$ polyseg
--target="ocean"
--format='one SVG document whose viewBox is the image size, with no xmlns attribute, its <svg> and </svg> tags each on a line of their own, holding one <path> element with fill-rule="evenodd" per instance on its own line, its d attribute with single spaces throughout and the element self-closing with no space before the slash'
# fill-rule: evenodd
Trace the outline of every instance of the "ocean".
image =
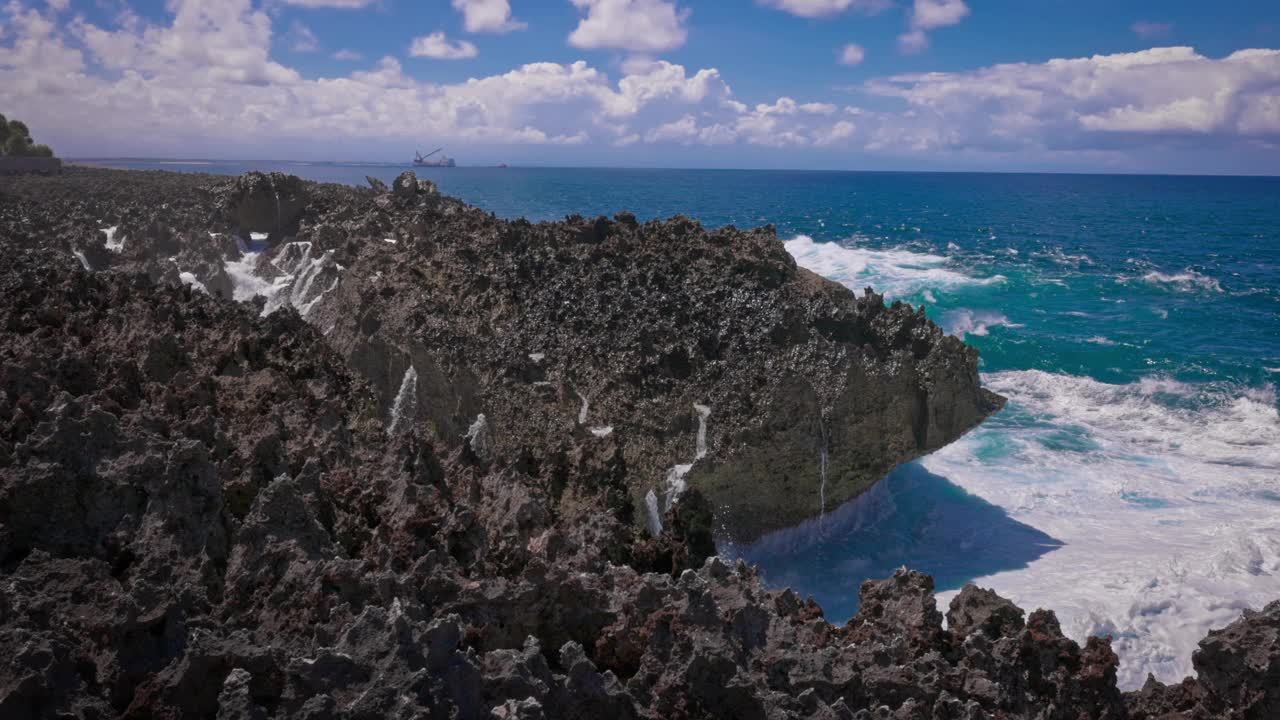
<svg viewBox="0 0 1280 720">
<path fill-rule="evenodd" d="M 767 581 L 817 598 L 833 623 L 856 613 L 859 585 L 904 565 L 933 574 L 943 604 L 967 581 L 990 587 L 1024 607 L 1052 608 L 1070 637 L 1110 634 L 1121 660 L 1121 687 L 1137 688 L 1149 673 L 1170 682 L 1192 672 L 1190 656 L 1206 632 L 1280 596 L 1280 420 L 1275 383 L 1280 380 L 1280 178 L 512 168 L 418 168 L 444 191 L 504 217 L 538 220 L 629 211 L 644 219 L 684 213 L 708 226 L 772 224 L 799 264 L 858 291 L 870 285 L 891 299 L 925 306 L 928 317 L 980 349 L 984 384 L 1010 398 L 1006 409 L 951 446 L 895 470 L 871 492 L 807 525 L 721 552 L 757 563 Z M 95 162 L 102 165 L 236 174 L 250 169 L 279 170 L 315 180 L 361 184 L 367 174 L 389 181 L 405 167 L 285 163 L 182 163 L 147 161 Z"/>
</svg>

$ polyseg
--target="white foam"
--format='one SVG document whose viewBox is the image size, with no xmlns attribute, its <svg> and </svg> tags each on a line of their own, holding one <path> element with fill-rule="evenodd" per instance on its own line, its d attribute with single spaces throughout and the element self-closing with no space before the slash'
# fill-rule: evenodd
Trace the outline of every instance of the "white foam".
<svg viewBox="0 0 1280 720">
<path fill-rule="evenodd" d="M 1103 336 L 1092 336 L 1085 339 L 1085 342 L 1103 346 L 1116 346 L 1118 343 Z"/>
<path fill-rule="evenodd" d="M 315 258 L 313 244 L 305 241 L 289 242 L 280 247 L 272 263 L 278 274 L 270 279 L 259 276 L 258 270 L 261 254 L 269 250 L 264 241 L 267 235 L 260 233 L 251 233 L 252 242 L 248 244 L 237 238 L 241 253 L 240 259 L 224 261 L 224 266 L 233 286 L 233 300 L 246 301 L 260 295 L 266 299 L 262 314 L 267 315 L 286 305 L 294 306 L 302 316 L 306 317 L 323 295 L 336 288 L 343 268 L 333 258 L 333 251 L 328 251 Z"/>
<path fill-rule="evenodd" d="M 594 436 L 598 438 L 603 438 L 609 436 L 613 431 L 613 426 L 594 426 L 589 428 L 589 432 Z"/>
<path fill-rule="evenodd" d="M 707 455 L 706 434 L 706 422 L 711 412 L 710 406 L 695 403 L 693 406 L 698 416 L 698 427 L 695 444 L 695 461 L 703 458 Z"/>
<path fill-rule="evenodd" d="M 533 353 L 529 353 L 528 358 L 533 362 L 537 363 L 541 363 L 546 357 L 544 353 L 538 352 Z"/>
<path fill-rule="evenodd" d="M 415 367 L 411 364 L 406 370 L 390 410 L 387 432 L 388 436 L 393 435 L 398 427 L 407 419 L 411 424 L 416 413 L 418 376 Z"/>
<path fill-rule="evenodd" d="M 78 259 L 84 270 L 88 271 L 92 271 L 89 261 L 83 252 L 77 249 L 73 249 L 72 254 Z"/>
<path fill-rule="evenodd" d="M 661 519 L 661 513 L 659 510 L 657 497 L 654 490 L 650 489 L 647 493 L 644 500 L 646 509 L 646 524 L 651 536 L 657 537 L 662 533 L 663 527 Z"/>
<path fill-rule="evenodd" d="M 180 281 L 187 285 L 191 286 L 195 290 L 205 294 L 209 294 L 206 286 L 191 272 L 180 272 L 179 277 Z"/>
<path fill-rule="evenodd" d="M 490 446 L 490 427 L 484 414 L 480 413 L 468 429 L 464 437 L 466 441 L 474 452 L 481 457 L 488 457 Z"/>
<path fill-rule="evenodd" d="M 1280 424 L 1274 387 L 1247 389 L 1185 383 L 1158 377 L 1118 386 L 1091 379 L 1029 370 L 984 375 L 984 385 L 1011 398 L 1005 413 L 1030 414 L 1034 422 L 1017 420 L 1005 425 L 997 419 L 923 460 L 925 468 L 1005 509 L 1014 518 L 1066 543 L 1023 567 L 975 579 L 1027 608 L 1044 606 L 1057 612 L 1068 634 L 1080 641 L 1093 634 L 1111 634 L 1121 661 L 1119 680 L 1125 689 L 1140 686 L 1149 671 L 1168 683 L 1191 673 L 1190 656 L 1207 630 L 1233 622 L 1244 607 L 1258 607 L 1280 595 Z"/>
<path fill-rule="evenodd" d="M 581 425 L 587 423 L 589 408 L 589 402 L 586 396 L 581 393 L 582 392 L 575 391 L 582 403 L 577 417 L 577 422 Z"/>
<path fill-rule="evenodd" d="M 1184 292 L 1205 291 L 1222 292 L 1222 288 L 1217 280 L 1190 269 L 1188 269 L 1180 273 L 1170 274 L 1152 270 L 1141 277 L 1141 281 L 1154 285 L 1167 286 L 1177 291 Z"/>
<path fill-rule="evenodd" d="M 970 335 L 977 336 L 987 336 L 991 328 L 998 327 L 1018 328 L 1023 325 L 1013 323 L 1004 315 L 996 312 L 981 310 L 976 311 L 964 308 L 946 312 L 943 316 L 941 323 L 946 331 L 962 339 Z"/>
<path fill-rule="evenodd" d="M 118 253 L 123 250 L 125 238 L 122 236 L 116 239 L 118 226 L 100 229 L 106 236 L 104 243 L 106 248 L 110 251 Z"/>
<path fill-rule="evenodd" d="M 950 262 L 945 256 L 921 253 L 898 248 L 883 250 L 859 247 L 849 247 L 835 242 L 817 242 L 807 235 L 798 235 L 785 243 L 785 247 L 801 266 L 856 290 L 869 285 L 887 297 L 901 298 L 926 291 L 935 291 L 964 286 L 983 285 L 1002 282 L 1006 279 L 999 275 L 983 278 L 974 277 L 947 267 Z"/>
</svg>

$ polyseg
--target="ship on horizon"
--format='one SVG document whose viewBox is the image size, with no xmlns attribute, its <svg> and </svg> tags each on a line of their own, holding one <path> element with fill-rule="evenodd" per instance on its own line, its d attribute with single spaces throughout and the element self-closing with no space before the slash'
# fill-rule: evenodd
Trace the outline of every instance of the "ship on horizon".
<svg viewBox="0 0 1280 720">
<path fill-rule="evenodd" d="M 420 151 L 415 151 L 414 166 L 425 167 L 456 167 L 455 160 L 442 154 L 437 158 L 432 159 L 432 156 L 441 153 L 442 147 L 434 150 L 428 153 L 424 156 Z"/>
</svg>

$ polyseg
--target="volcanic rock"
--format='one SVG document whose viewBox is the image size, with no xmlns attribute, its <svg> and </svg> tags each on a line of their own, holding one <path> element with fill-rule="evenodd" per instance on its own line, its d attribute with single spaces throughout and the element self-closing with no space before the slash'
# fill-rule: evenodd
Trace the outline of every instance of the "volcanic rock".
<svg viewBox="0 0 1280 720">
<path fill-rule="evenodd" d="M 234 231 L 215 218 L 226 180 L 161 174 L 121 174 L 71 168 L 63 181 L 0 182 L 0 649 L 0 718 L 383 718 L 978 718 L 1269 717 L 1275 714 L 1280 602 L 1210 635 L 1195 659 L 1201 677 L 1121 697 L 1115 687 L 1116 658 L 1107 639 L 1090 638 L 1083 648 L 1064 636 L 1052 612 L 1023 613 L 992 593 L 967 588 L 951 606 L 951 629 L 943 629 L 929 577 L 905 570 L 863 585 L 859 616 L 842 628 L 826 622 L 816 602 L 764 586 L 752 567 L 709 556 L 713 509 L 696 485 L 660 516 L 666 531 L 654 539 L 638 528 L 630 434 L 608 397 L 567 381 L 568 360 L 556 359 L 571 338 L 532 323 L 533 340 L 492 332 L 491 344 L 510 349 L 509 380 L 494 381 L 485 355 L 473 365 L 430 340 L 449 323 L 428 300 L 407 301 L 428 328 L 388 374 L 416 367 L 425 400 L 457 397 L 458 431 L 432 426 L 432 408 L 394 432 L 381 387 L 369 381 L 376 341 L 351 356 L 368 366 L 358 371 L 323 333 L 338 309 L 304 320 L 290 303 L 263 317 L 263 304 L 230 302 L 161 273 L 154 252 L 175 243 L 192 259 L 231 250 L 209 234 Z M 298 231 L 343 266 L 413 276 L 386 230 L 401 233 L 436 211 L 475 216 L 454 201 L 413 204 L 406 227 L 379 214 L 372 191 L 314 185 Z M 507 408 L 493 400 L 506 383 L 559 383 L 537 399 L 562 411 L 544 446 L 510 440 Z M 130 231 L 105 268 L 87 272 L 70 251 L 105 218 Z M 460 255 L 442 239 L 395 235 L 425 257 L 418 295 L 453 291 L 463 265 L 431 264 L 428 242 Z M 724 449 L 709 427 L 706 458 L 698 458 L 697 419 L 714 424 L 728 405 L 693 408 L 680 431 L 694 466 Z M 348 326 L 376 337 L 383 322 L 375 304 Z M 369 295 L 409 293 L 405 283 L 374 283 Z M 468 312 L 486 309 L 464 294 L 451 296 Z M 866 310 L 905 322 L 907 309 Z M 483 346 L 460 335 L 462 351 Z M 586 339 L 568 347 L 599 351 Z M 541 227 L 551 236 L 573 224 Z"/>
</svg>

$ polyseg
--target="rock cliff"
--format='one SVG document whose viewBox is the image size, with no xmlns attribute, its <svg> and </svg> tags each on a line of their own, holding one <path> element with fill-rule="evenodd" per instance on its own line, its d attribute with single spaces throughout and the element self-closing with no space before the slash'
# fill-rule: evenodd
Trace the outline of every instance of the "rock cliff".
<svg viewBox="0 0 1280 720">
<path fill-rule="evenodd" d="M 250 175 L 230 181 L 186 176 L 169 182 L 151 175 L 97 193 L 94 188 L 119 175 L 79 169 L 48 196 L 32 184 L 52 226 L 34 231 L 35 244 L 70 240 L 91 269 L 132 269 L 242 300 L 262 293 L 267 312 L 291 303 L 373 388 L 382 414 L 413 409 L 397 430 L 415 424 L 440 443 L 455 443 L 483 416 L 494 454 L 522 458 L 531 467 L 555 463 L 573 437 L 611 437 L 618 446 L 638 519 L 657 531 L 662 514 L 685 487 L 699 487 L 712 505 L 721 536 L 746 541 L 830 510 L 869 488 L 894 466 L 950 443 L 1003 403 L 979 386 L 976 351 L 942 331 L 909 305 L 886 306 L 870 289 L 860 297 L 797 266 L 769 228 L 707 230 L 686 217 L 640 224 L 631 215 L 536 224 L 505 221 L 442 195 L 410 174 L 372 190 L 315 185 L 284 176 Z M 96 241 L 124 245 L 105 252 Z M 110 238 L 93 225 L 116 227 Z"/>
</svg>

